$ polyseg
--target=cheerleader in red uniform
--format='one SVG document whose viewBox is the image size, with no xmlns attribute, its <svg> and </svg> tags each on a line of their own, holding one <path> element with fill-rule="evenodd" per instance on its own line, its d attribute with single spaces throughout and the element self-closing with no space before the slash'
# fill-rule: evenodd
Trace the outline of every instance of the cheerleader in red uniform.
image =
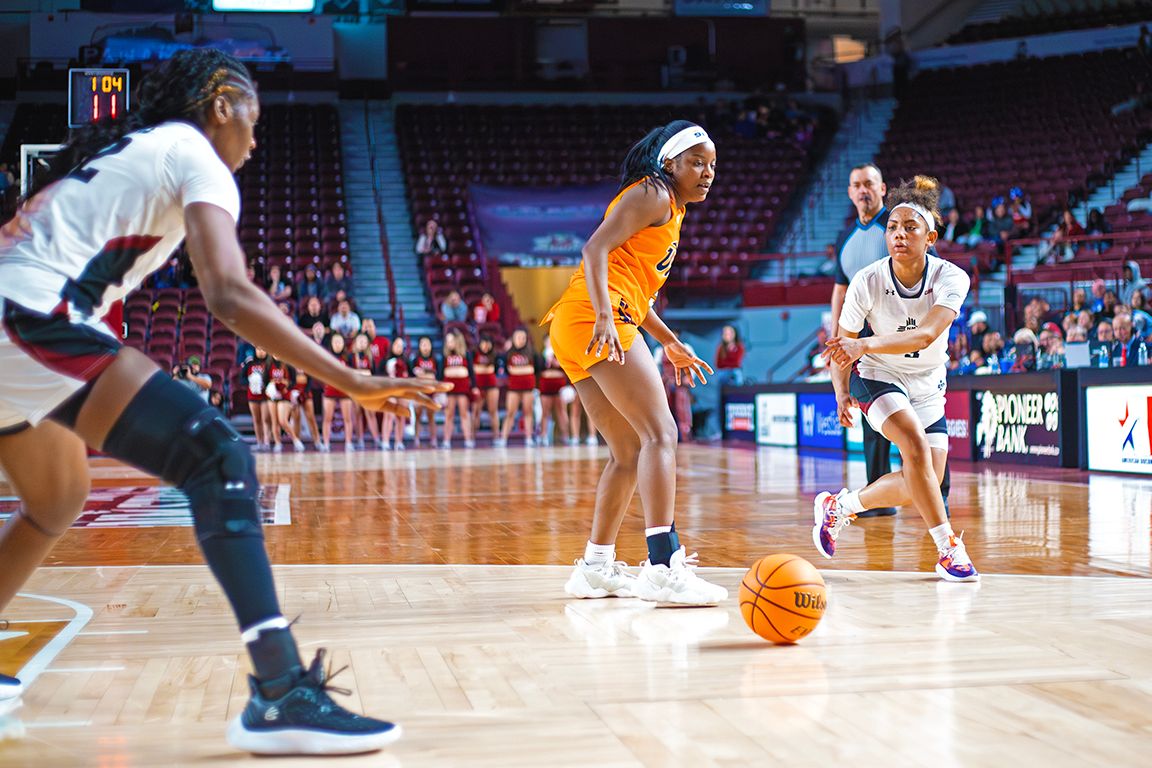
<svg viewBox="0 0 1152 768">
<path fill-rule="evenodd" d="M 566 405 L 562 400 L 561 391 L 570 386 L 570 381 L 557 360 L 553 351 L 549 337 L 545 335 L 542 354 L 543 363 L 538 380 L 542 408 L 539 440 L 541 445 L 552 445 L 552 429 L 553 423 L 558 428 L 560 439 L 566 444 L 570 442 L 569 421 Z"/>
<path fill-rule="evenodd" d="M 259 347 L 255 347 L 251 356 L 244 361 L 241 368 L 241 375 L 246 387 L 247 397 L 257 444 L 255 451 L 265 451 L 270 449 L 272 430 L 271 410 L 268 404 L 266 392 L 268 381 L 267 372 L 269 360 L 267 351 Z"/>
<path fill-rule="evenodd" d="M 339 406 L 343 420 L 346 451 L 353 451 L 352 434 L 352 403 L 347 394 L 337 389 L 329 384 L 325 384 L 323 392 L 323 443 L 320 450 L 325 453 L 331 450 L 331 435 L 333 419 L 337 406 Z M 337 333 L 333 333 L 329 340 L 329 348 L 332 354 L 342 361 L 345 365 L 349 365 L 346 353 L 346 345 L 344 337 Z"/>
<path fill-rule="evenodd" d="M 384 450 L 390 450 L 393 446 L 396 451 L 405 451 L 404 436 L 406 424 L 406 418 L 396 414 L 385 412 L 382 430 Z M 389 377 L 400 378 L 407 378 L 411 376 L 409 364 L 406 353 L 406 343 L 402 337 L 396 337 L 391 344 L 390 355 L 384 364 L 384 369 Z"/>
<path fill-rule="evenodd" d="M 500 444 L 499 396 L 500 390 L 497 375 L 498 357 L 491 337 L 484 335 L 480 340 L 472 359 L 475 383 L 479 396 L 473 400 L 472 409 L 473 435 L 479 431 L 481 410 L 486 407 L 489 415 L 491 432 L 494 446 Z"/>
<path fill-rule="evenodd" d="M 517 411 L 522 411 L 523 429 L 527 446 L 535 445 L 533 425 L 534 393 L 537 383 L 537 375 L 541 368 L 540 356 L 534 352 L 526 329 L 520 327 L 513 332 L 510 347 L 505 355 L 505 367 L 507 374 L 507 393 L 506 414 L 502 426 L 501 445 L 505 444 L 512 429 Z"/>
<path fill-rule="evenodd" d="M 410 362 L 410 369 L 414 378 L 435 380 L 440 379 L 437 361 L 433 355 L 432 341 L 430 337 L 424 336 L 419 339 L 417 353 Z M 432 447 L 437 447 L 437 438 L 435 417 L 430 409 L 415 407 L 415 446 L 420 447 L 420 426 L 422 421 L 426 421 L 428 425 L 429 440 Z"/>
<path fill-rule="evenodd" d="M 376 368 L 376 363 L 371 340 L 367 334 L 361 332 L 354 337 L 352 345 L 352 353 L 349 358 L 350 366 L 366 375 L 371 375 Z M 357 445 L 360 450 L 364 450 L 365 446 L 364 434 L 364 426 L 367 425 L 369 433 L 377 449 L 382 449 L 379 424 L 376 413 L 366 411 L 358 405 L 353 402 L 353 421 L 357 435 Z"/>
<path fill-rule="evenodd" d="M 307 373 L 297 370 L 294 383 L 288 394 L 288 399 L 292 406 L 292 420 L 296 435 L 302 439 L 302 426 L 306 422 L 308 426 L 312 442 L 315 447 L 319 447 L 321 443 L 320 431 L 317 424 L 314 404 L 312 383 Z"/>
<path fill-rule="evenodd" d="M 295 375 L 291 368 L 284 363 L 274 358 L 269 358 L 268 379 L 266 390 L 268 401 L 267 405 L 273 418 L 272 443 L 274 453 L 280 453 L 282 449 L 281 431 L 289 435 L 296 452 L 302 452 L 304 447 L 292 423 L 291 415 L 294 409 L 288 395 L 294 383 Z"/>
<path fill-rule="evenodd" d="M 465 447 L 472 449 L 475 445 L 472 420 L 469 416 L 471 396 L 475 386 L 475 379 L 472 359 L 467 349 L 467 343 L 462 333 L 454 329 L 446 334 L 440 363 L 441 381 L 452 384 L 453 388 L 448 392 L 444 415 L 443 440 L 440 448 L 450 449 L 455 423 L 454 417 L 458 412 L 465 439 Z"/>
</svg>

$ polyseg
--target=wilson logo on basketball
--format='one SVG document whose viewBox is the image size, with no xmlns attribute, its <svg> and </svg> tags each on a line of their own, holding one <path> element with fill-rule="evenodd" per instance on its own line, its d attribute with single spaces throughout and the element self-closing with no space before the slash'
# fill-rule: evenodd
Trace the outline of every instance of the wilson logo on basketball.
<svg viewBox="0 0 1152 768">
<path fill-rule="evenodd" d="M 817 593 L 795 591 L 794 594 L 795 607 L 803 609 L 814 609 L 820 611 L 824 611 L 826 607 L 826 601 L 824 595 Z"/>
</svg>

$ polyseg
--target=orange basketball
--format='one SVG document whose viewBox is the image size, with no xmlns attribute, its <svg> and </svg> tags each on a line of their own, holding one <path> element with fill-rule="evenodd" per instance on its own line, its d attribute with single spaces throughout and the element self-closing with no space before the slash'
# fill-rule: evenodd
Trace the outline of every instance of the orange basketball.
<svg viewBox="0 0 1152 768">
<path fill-rule="evenodd" d="M 755 633 L 774 643 L 792 644 L 808 635 L 820 621 L 826 608 L 826 586 L 818 570 L 805 559 L 791 554 L 775 554 L 761 559 L 745 575 L 739 588 L 739 605 L 744 620 Z"/>
</svg>

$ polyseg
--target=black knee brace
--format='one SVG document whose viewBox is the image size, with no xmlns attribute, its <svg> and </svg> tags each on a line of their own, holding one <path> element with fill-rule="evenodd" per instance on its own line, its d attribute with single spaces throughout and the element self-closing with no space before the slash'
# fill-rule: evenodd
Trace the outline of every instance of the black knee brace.
<svg viewBox="0 0 1152 768">
<path fill-rule="evenodd" d="M 221 413 L 208 405 L 187 387 L 175 382 L 163 373 L 156 373 L 131 401 L 109 433 L 103 449 L 106 454 L 129 463 L 182 489 L 188 495 L 193 512 L 197 536 L 200 541 L 217 537 L 263 537 L 258 508 L 259 485 L 251 451 Z"/>
</svg>

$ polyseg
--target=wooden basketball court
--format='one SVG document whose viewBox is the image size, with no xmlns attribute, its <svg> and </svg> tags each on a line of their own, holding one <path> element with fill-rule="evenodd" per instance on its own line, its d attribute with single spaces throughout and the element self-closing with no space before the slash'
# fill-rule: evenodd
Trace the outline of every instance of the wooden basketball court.
<svg viewBox="0 0 1152 768">
<path fill-rule="evenodd" d="M 681 446 L 678 530 L 712 577 L 734 595 L 717 609 L 663 609 L 632 600 L 567 600 L 561 588 L 587 537 L 595 484 L 607 449 L 590 447 L 261 456 L 267 536 L 288 617 L 302 616 L 296 632 L 306 652 L 329 647 L 336 667 L 351 665 L 334 683 L 355 690 L 348 706 L 403 723 L 406 736 L 387 753 L 339 760 L 348 766 L 596 766 L 903 765 L 1143 765 L 1152 742 L 1152 527 L 1152 480 L 995 466 L 955 465 L 950 506 L 984 580 L 979 584 L 944 584 L 931 573 L 936 551 L 915 513 L 860 522 L 845 531 L 836 561 L 822 561 L 810 543 L 811 496 L 863 481 L 863 464 L 837 457 L 801 457 L 790 449 Z M 95 460 L 94 498 L 102 505 L 70 533 L 4 616 L 12 623 L 0 636 L 0 672 L 19 673 L 30 684 L 21 709 L 0 721 L 0 766 L 229 765 L 256 759 L 229 750 L 223 731 L 246 701 L 246 661 L 228 606 L 206 570 L 172 494 L 141 490 L 155 483 L 111 461 Z M 830 590 L 828 613 L 814 634 L 795 647 L 772 647 L 744 627 L 734 596 L 744 568 L 775 551 L 797 553 L 821 567 Z M 625 524 L 619 555 L 633 565 L 645 555 L 638 501 Z M 277 759 L 275 765 L 316 765 L 317 760 Z"/>
</svg>

